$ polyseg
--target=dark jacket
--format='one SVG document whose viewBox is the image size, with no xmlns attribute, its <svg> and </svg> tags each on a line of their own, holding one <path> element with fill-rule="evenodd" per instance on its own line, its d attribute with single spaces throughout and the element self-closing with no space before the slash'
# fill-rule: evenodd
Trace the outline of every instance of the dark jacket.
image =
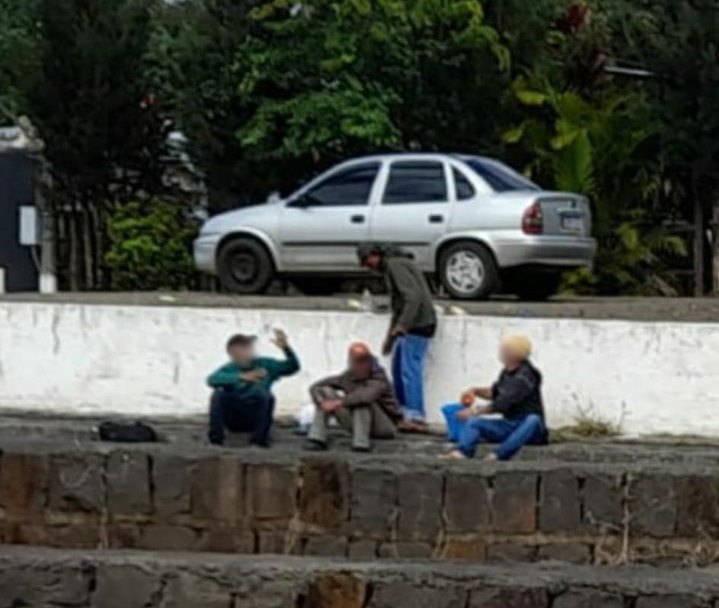
<svg viewBox="0 0 719 608">
<path fill-rule="evenodd" d="M 403 328 L 409 333 L 432 336 L 437 323 L 437 319 L 431 293 L 423 275 L 415 263 L 409 258 L 395 250 L 388 250 L 385 254 L 382 267 L 387 287 L 391 300 L 392 318 L 391 327 L 399 326 Z"/>
<path fill-rule="evenodd" d="M 541 417 L 543 423 L 545 422 L 543 402 L 541 392 L 542 374 L 528 361 L 524 361 L 515 371 L 503 370 L 498 379 L 492 387 L 492 399 L 491 406 L 494 412 L 501 413 L 507 420 L 514 420 L 523 418 L 530 414 L 535 414 Z"/>
<path fill-rule="evenodd" d="M 322 379 L 311 386 L 310 393 L 314 401 L 318 403 L 323 399 L 321 388 L 330 388 L 342 391 L 345 395 L 342 400 L 345 407 L 350 408 L 377 404 L 392 420 L 397 421 L 402 418 L 402 412 L 397 400 L 391 383 L 382 367 L 375 361 L 371 375 L 367 378 L 359 379 L 348 369 L 340 374 Z"/>
</svg>

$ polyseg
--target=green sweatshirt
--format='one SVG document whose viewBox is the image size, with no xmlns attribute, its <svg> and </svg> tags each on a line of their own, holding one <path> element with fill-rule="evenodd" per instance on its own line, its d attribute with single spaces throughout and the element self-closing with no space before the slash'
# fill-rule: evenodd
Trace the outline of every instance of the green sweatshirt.
<svg viewBox="0 0 719 608">
<path fill-rule="evenodd" d="M 242 367 L 233 362 L 229 362 L 218 369 L 207 378 L 207 384 L 213 388 L 231 388 L 237 390 L 252 390 L 257 389 L 269 392 L 274 382 L 281 377 L 292 375 L 300 369 L 299 361 L 293 350 L 288 348 L 285 352 L 286 359 L 282 360 L 264 357 L 255 358 L 249 365 Z M 240 379 L 239 375 L 244 372 L 263 367 L 267 372 L 266 376 L 257 382 L 246 382 Z"/>
</svg>

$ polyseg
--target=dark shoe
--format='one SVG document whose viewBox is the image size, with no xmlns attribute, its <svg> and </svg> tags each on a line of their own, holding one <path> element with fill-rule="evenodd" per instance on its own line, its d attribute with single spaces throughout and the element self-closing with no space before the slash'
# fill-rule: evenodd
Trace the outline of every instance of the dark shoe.
<svg viewBox="0 0 719 608">
<path fill-rule="evenodd" d="M 328 451 L 328 443 L 317 440 L 310 439 L 305 443 L 304 449 L 308 451 Z"/>
<path fill-rule="evenodd" d="M 372 447 L 370 446 L 352 446 L 351 450 L 354 452 L 359 453 L 368 453 L 372 452 Z"/>
</svg>

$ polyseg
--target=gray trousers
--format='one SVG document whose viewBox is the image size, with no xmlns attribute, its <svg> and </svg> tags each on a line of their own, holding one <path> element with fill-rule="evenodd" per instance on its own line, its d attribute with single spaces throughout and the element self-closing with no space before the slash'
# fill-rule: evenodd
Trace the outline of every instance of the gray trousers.
<svg viewBox="0 0 719 608">
<path fill-rule="evenodd" d="M 319 403 L 316 403 L 316 409 L 312 425 L 308 435 L 308 439 L 326 443 L 328 439 L 328 421 L 333 415 L 341 427 L 352 434 L 352 446 L 358 448 L 369 448 L 371 444 L 370 438 L 391 439 L 396 436 L 396 429 L 391 419 L 378 404 L 348 408 L 342 407 L 331 413 L 327 413 L 319 407 Z M 337 398 L 337 394 L 331 389 L 324 389 L 322 397 L 326 399 Z"/>
</svg>

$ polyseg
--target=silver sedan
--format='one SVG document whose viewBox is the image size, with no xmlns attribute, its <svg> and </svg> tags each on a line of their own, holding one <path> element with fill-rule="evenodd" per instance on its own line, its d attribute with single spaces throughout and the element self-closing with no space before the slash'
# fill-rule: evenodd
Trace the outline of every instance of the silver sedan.
<svg viewBox="0 0 719 608">
<path fill-rule="evenodd" d="M 500 161 L 478 156 L 443 154 L 387 154 L 352 159 L 331 168 L 286 198 L 272 196 L 266 203 L 237 209 L 212 217 L 204 225 L 194 247 L 196 266 L 201 270 L 218 276 L 225 289 L 240 293 L 261 293 L 277 275 L 329 289 L 340 279 L 360 274 L 356 256 L 356 246 L 366 241 L 394 243 L 409 253 L 426 273 L 435 277 L 451 296 L 461 299 L 485 298 L 501 289 L 531 299 L 544 299 L 556 292 L 562 271 L 592 264 L 597 244 L 591 236 L 591 214 L 588 199 L 577 194 L 545 191 Z"/>
</svg>

